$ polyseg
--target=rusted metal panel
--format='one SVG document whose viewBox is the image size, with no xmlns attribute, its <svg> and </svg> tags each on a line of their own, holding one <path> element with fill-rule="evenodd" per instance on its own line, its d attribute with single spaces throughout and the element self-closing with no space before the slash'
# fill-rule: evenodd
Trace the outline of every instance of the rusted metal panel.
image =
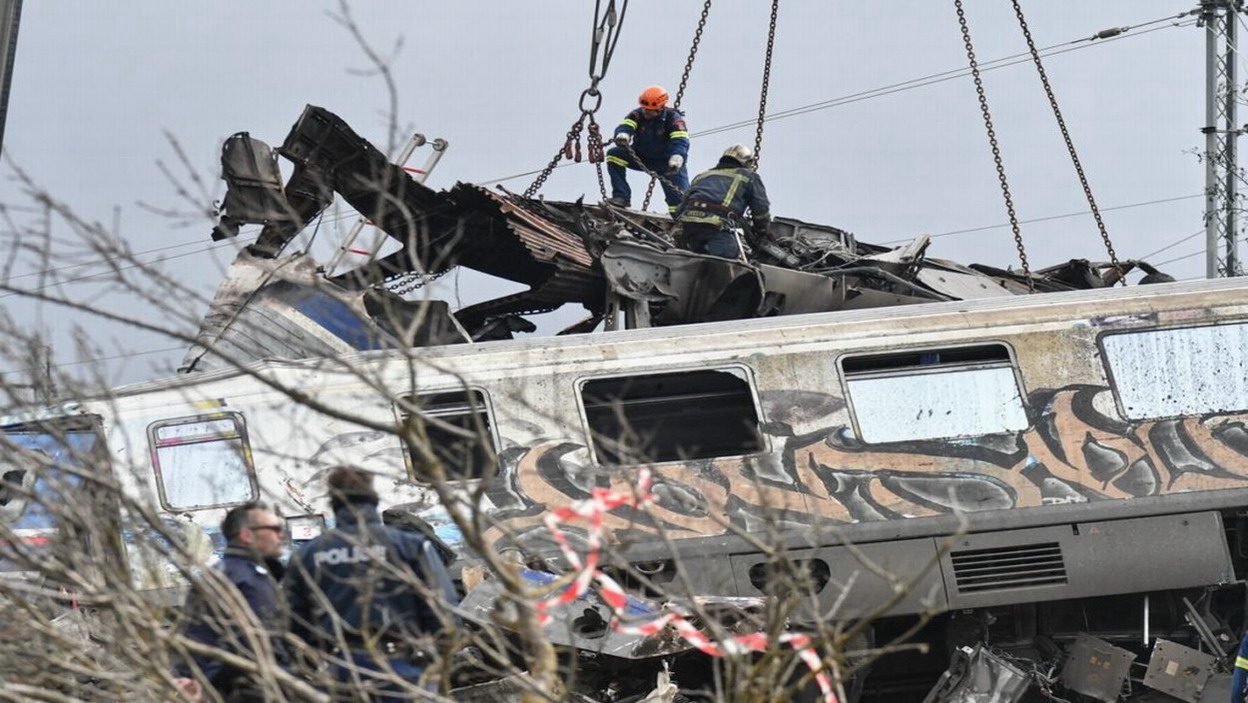
<svg viewBox="0 0 1248 703">
<path fill-rule="evenodd" d="M 483 207 L 485 201 L 506 217 L 513 233 L 541 260 L 553 260 L 558 255 L 565 257 L 569 262 L 587 268 L 593 267 L 594 261 L 579 237 L 538 216 L 504 196 L 472 184 L 460 183 L 448 194 L 451 199 L 462 207 Z"/>
</svg>

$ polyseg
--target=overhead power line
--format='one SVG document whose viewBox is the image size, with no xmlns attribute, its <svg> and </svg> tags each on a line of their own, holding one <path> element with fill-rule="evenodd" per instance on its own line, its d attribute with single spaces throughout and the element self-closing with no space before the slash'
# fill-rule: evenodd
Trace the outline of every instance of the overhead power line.
<svg viewBox="0 0 1248 703">
<path fill-rule="evenodd" d="M 764 121 L 778 120 L 850 104 L 945 82 L 970 75 L 970 68 L 957 68 L 864 91 L 771 113 L 764 117 Z M 1191 24 L 1195 20 L 1179 21 L 1192 12 L 1189 11 L 1103 32 L 1092 36 L 1059 43 L 1040 49 L 1039 53 L 1044 57 L 1072 52 L 1172 28 Z M 980 63 L 981 72 L 999 69 L 1031 61 L 1030 53 L 1020 53 Z M 756 117 L 691 133 L 690 138 L 698 138 L 755 125 Z M 540 168 L 499 178 L 479 182 L 480 185 L 492 185 L 530 176 L 542 172 Z M 1130 30 L 1159 24 L 1165 22 L 1172 24 L 1156 26 L 1141 32 L 1131 32 Z M 555 168 L 563 168 L 575 165 L 579 162 L 566 162 Z M 1118 32 L 1110 36 L 1100 37 L 1110 31 Z"/>
<path fill-rule="evenodd" d="M 1126 204 L 1107 208 L 1099 208 L 1103 212 L 1130 209 L 1174 202 L 1196 198 L 1204 197 L 1204 193 L 1193 194 Z M 1010 223 L 999 223 L 997 224 L 956 230 L 928 235 L 932 239 L 950 236 L 981 232 L 1010 227 Z M 1024 220 L 1020 220 L 1019 224 L 1032 224 L 1093 214 L 1089 209 L 1061 214 Z M 914 237 L 909 237 L 881 242 L 886 245 L 911 241 Z"/>
</svg>

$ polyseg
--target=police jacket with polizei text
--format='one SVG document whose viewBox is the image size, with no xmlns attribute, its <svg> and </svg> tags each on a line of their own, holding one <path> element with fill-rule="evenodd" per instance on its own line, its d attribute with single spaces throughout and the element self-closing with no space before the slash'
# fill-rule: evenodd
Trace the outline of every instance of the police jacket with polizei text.
<svg viewBox="0 0 1248 703">
<path fill-rule="evenodd" d="M 764 184 L 758 174 L 754 170 L 740 166 L 735 159 L 725 157 L 720 160 L 715 168 L 699 174 L 693 179 L 677 212 L 676 219 L 682 223 L 703 224 L 721 227 L 729 226 L 731 218 L 743 219 L 748 207 L 753 220 L 769 218 L 770 205 Z"/>
<path fill-rule="evenodd" d="M 653 118 L 646 118 L 642 109 L 638 108 L 631 111 L 614 131 L 614 135 L 626 134 L 632 136 L 632 144 L 634 151 L 644 160 L 665 160 L 674 155 L 687 156 L 689 149 L 689 134 L 683 114 L 674 108 L 666 107 Z"/>
<path fill-rule="evenodd" d="M 287 662 L 287 653 L 281 638 L 287 627 L 287 611 L 276 581 L 282 577 L 282 564 L 275 559 L 265 559 L 253 550 L 243 547 L 231 546 L 226 548 L 222 559 L 215 566 L 239 592 L 262 626 L 267 630 L 275 657 L 281 665 Z M 243 619 L 203 586 L 195 584 L 188 595 L 185 609 L 188 617 L 187 636 L 207 645 L 252 658 L 251 647 L 242 627 Z M 212 683 L 219 686 L 223 679 L 236 673 L 217 659 L 210 657 L 197 657 L 198 664 Z"/>
<path fill-rule="evenodd" d="M 303 546 L 289 564 L 285 587 L 291 613 L 291 631 L 310 643 L 328 647 L 338 642 L 339 627 L 348 644 L 363 639 L 399 640 L 441 630 L 441 622 L 426 598 L 439 597 L 451 606 L 457 604 L 448 573 L 429 541 L 420 535 L 383 525 L 374 503 L 351 503 L 335 511 L 336 527 Z M 413 575 L 428 587 L 422 590 L 412 583 Z"/>
</svg>

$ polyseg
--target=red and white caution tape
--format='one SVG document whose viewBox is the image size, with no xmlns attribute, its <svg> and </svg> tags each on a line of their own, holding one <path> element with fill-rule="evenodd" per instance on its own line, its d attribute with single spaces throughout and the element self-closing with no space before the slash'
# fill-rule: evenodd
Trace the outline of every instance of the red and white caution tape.
<svg viewBox="0 0 1248 703">
<path fill-rule="evenodd" d="M 770 637 L 763 633 L 752 633 L 717 642 L 696 627 L 681 612 L 669 611 L 655 618 L 636 625 L 626 625 L 621 622 L 627 607 L 627 595 L 617 582 L 599 569 L 603 521 L 607 513 L 621 506 L 644 508 L 652 504 L 657 497 L 650 492 L 653 477 L 648 469 L 640 472 L 635 492 L 620 492 L 598 487 L 591 490 L 591 497 L 547 513 L 543 520 L 575 573 L 571 583 L 559 592 L 535 605 L 539 624 L 546 625 L 552 619 L 549 611 L 552 606 L 573 602 L 587 593 L 592 582 L 597 582 L 601 598 L 616 613 L 611 626 L 618 632 L 637 635 L 656 635 L 669 626 L 694 647 L 709 656 L 722 657 L 767 649 Z M 792 647 L 812 672 L 823 693 L 824 703 L 838 703 L 830 677 L 809 636 L 801 633 L 784 633 L 777 640 Z M 563 523 L 587 521 L 587 553 L 583 559 L 570 544 L 559 526 Z"/>
</svg>

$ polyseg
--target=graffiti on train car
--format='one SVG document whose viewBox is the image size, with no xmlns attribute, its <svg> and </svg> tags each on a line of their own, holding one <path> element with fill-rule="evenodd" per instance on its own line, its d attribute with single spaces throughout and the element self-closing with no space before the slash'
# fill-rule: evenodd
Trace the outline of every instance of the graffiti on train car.
<svg viewBox="0 0 1248 703">
<path fill-rule="evenodd" d="M 852 523 L 1085 502 L 1248 487 L 1248 425 L 1241 414 L 1125 422 L 1116 417 L 1111 389 L 1101 385 L 1073 385 L 1054 390 L 1037 390 L 1028 395 L 1029 428 L 1024 431 L 969 438 L 866 444 L 843 422 L 820 427 L 820 421 L 844 410 L 844 401 L 837 396 L 807 391 L 762 393 L 763 431 L 772 438 L 775 453 L 657 465 L 655 472 L 656 503 L 648 514 L 623 511 L 606 517 L 606 530 L 620 532 L 664 530 L 673 538 L 721 534 L 731 525 L 748 531 L 768 523 L 793 526 L 825 522 Z M 627 490 L 627 476 L 595 470 L 587 448 L 575 442 L 553 441 L 530 447 L 514 447 L 502 453 L 500 478 L 489 494 L 497 509 L 493 517 L 519 542 L 542 535 L 541 516 L 546 508 L 585 498 L 593 485 Z M 816 428 L 798 434 L 793 427 Z"/>
</svg>

